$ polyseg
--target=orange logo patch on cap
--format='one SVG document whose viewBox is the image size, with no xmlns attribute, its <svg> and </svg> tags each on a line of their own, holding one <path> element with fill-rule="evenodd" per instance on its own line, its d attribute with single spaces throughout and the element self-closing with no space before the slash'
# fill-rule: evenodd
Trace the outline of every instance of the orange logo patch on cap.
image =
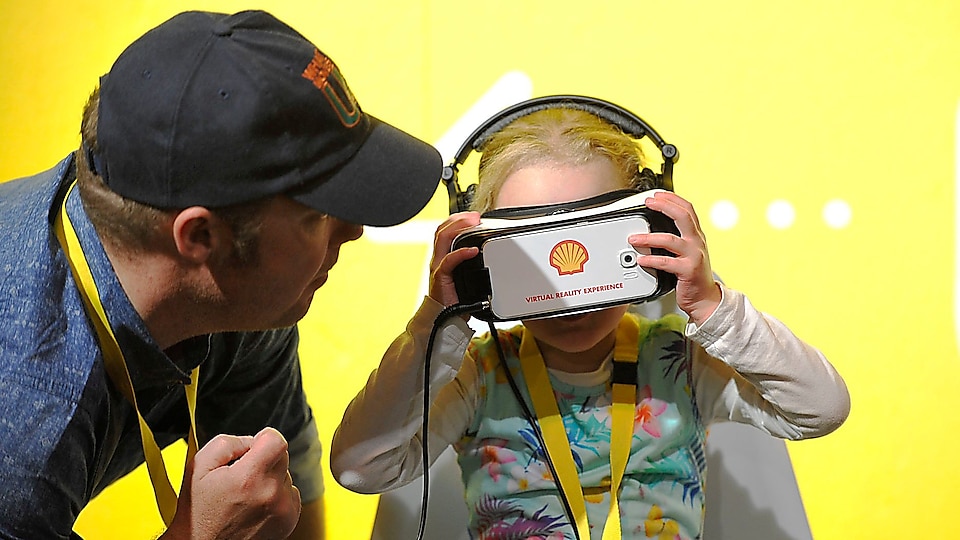
<svg viewBox="0 0 960 540">
<path fill-rule="evenodd" d="M 321 90 L 345 127 L 351 127 L 357 124 L 361 117 L 360 109 L 355 98 L 333 61 L 322 54 L 319 50 L 315 50 L 313 58 L 303 71 L 302 76 L 312 82 L 317 88 Z"/>
<path fill-rule="evenodd" d="M 555 245 L 550 252 L 550 265 L 556 269 L 560 275 L 574 274 L 583 272 L 584 265 L 589 259 L 589 255 L 585 247 L 580 243 L 574 240 L 564 240 Z"/>
</svg>

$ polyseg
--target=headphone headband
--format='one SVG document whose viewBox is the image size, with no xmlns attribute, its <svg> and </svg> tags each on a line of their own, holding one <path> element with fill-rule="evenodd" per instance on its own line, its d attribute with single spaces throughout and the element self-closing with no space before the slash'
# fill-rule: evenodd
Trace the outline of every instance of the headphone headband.
<svg viewBox="0 0 960 540">
<path fill-rule="evenodd" d="M 451 163 L 443 168 L 441 179 L 447 186 L 450 199 L 450 213 L 468 210 L 474 184 L 465 192 L 461 191 L 457 182 L 458 167 L 465 161 L 472 151 L 478 151 L 490 137 L 515 120 L 538 111 L 553 108 L 566 108 L 583 110 L 619 127 L 624 133 L 638 139 L 647 136 L 657 144 L 663 156 L 662 174 L 654 173 L 661 188 L 673 191 L 672 170 L 679 157 L 676 146 L 667 143 L 653 128 L 641 118 L 628 110 L 608 101 L 581 95 L 551 95 L 527 100 L 508 107 L 488 119 L 473 131 L 460 147 Z"/>
</svg>

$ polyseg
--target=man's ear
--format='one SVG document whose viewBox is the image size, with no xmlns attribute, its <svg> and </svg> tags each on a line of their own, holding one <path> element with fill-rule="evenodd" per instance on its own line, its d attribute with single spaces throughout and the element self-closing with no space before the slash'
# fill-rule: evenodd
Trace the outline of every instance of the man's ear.
<svg viewBox="0 0 960 540">
<path fill-rule="evenodd" d="M 223 247 L 225 240 L 226 228 L 225 224 L 207 208 L 196 206 L 180 210 L 173 219 L 172 232 L 176 248 L 180 256 L 196 263 L 201 264 L 210 259 L 217 250 Z"/>
</svg>

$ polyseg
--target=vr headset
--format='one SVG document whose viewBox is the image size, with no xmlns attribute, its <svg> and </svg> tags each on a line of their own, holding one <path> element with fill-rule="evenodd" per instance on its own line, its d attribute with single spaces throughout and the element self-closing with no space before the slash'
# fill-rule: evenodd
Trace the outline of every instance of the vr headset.
<svg viewBox="0 0 960 540">
<path fill-rule="evenodd" d="M 476 184 L 462 192 L 457 181 L 457 169 L 473 150 L 479 150 L 489 137 L 517 118 L 545 108 L 562 107 L 581 109 L 600 117 L 637 139 L 648 136 L 659 146 L 664 159 L 660 175 L 646 168 L 638 174 L 652 180 L 657 188 L 651 191 L 621 190 L 578 201 L 548 205 L 498 209 L 483 214 L 479 225 L 463 231 L 453 240 L 452 249 L 474 246 L 480 248 L 477 256 L 460 264 L 452 273 L 461 304 L 487 302 L 488 307 L 472 315 L 484 321 L 501 321 L 571 315 L 623 304 L 650 301 L 672 291 L 677 283 L 674 274 L 642 268 L 637 261 L 647 253 L 638 252 L 625 240 L 632 233 L 665 232 L 680 235 L 670 218 L 645 206 L 645 200 L 657 190 L 673 190 L 672 169 L 678 158 L 677 147 L 666 143 L 647 123 L 629 111 L 609 102 L 583 96 L 561 95 L 533 99 L 512 106 L 484 122 L 461 146 L 452 163 L 444 168 L 442 180 L 447 184 L 451 213 L 469 210 Z M 671 254 L 656 249 L 655 254 Z"/>
</svg>

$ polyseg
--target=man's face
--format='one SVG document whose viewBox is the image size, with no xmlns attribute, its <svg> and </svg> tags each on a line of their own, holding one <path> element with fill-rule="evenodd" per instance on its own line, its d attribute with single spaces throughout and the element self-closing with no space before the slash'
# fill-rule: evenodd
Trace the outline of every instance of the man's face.
<svg viewBox="0 0 960 540">
<path fill-rule="evenodd" d="M 290 326 L 300 320 L 308 311 L 315 291 L 327 281 L 329 271 L 337 261 L 341 245 L 362 236 L 362 227 L 318 212 L 289 198 L 281 196 L 271 200 L 263 212 L 257 251 L 251 263 L 239 266 L 233 265 L 222 274 L 226 278 L 220 283 L 229 311 L 230 327 L 239 330 L 255 330 Z"/>
</svg>

